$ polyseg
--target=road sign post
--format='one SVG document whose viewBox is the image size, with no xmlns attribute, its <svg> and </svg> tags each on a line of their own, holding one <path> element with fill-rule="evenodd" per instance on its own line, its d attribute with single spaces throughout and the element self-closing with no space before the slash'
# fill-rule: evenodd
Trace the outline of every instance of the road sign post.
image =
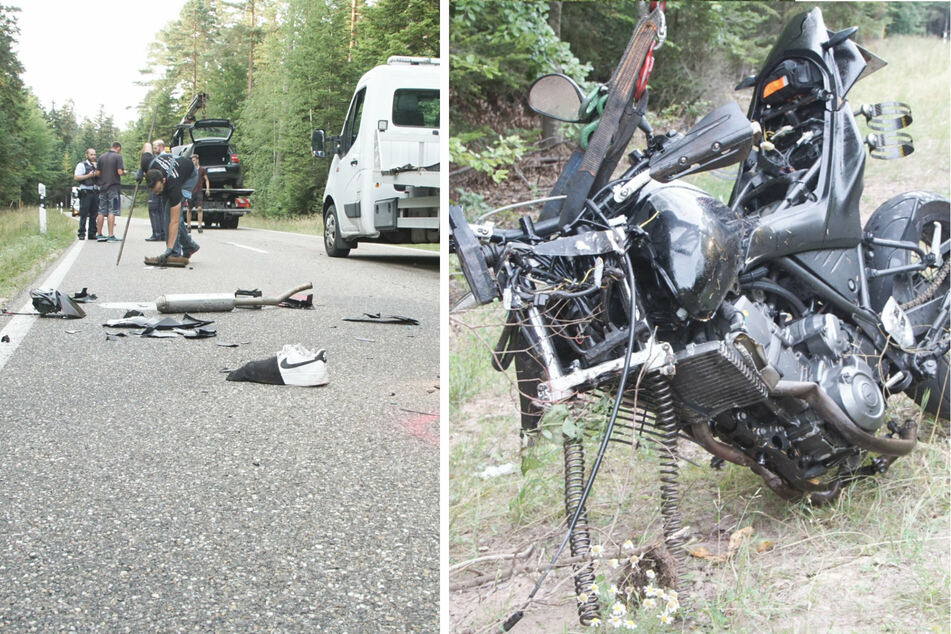
<svg viewBox="0 0 951 634">
<path fill-rule="evenodd" d="M 45 235 L 47 231 L 47 223 L 46 210 L 44 204 L 45 203 L 46 189 L 44 183 L 38 183 L 38 192 L 40 200 L 39 207 L 39 219 L 40 233 Z"/>
</svg>

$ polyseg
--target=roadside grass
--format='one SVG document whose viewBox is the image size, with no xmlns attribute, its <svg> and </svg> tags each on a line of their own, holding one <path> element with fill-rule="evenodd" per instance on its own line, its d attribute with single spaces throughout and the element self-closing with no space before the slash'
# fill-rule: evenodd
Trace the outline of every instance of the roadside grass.
<svg viewBox="0 0 951 634">
<path fill-rule="evenodd" d="M 754 534 L 721 563 L 689 555 L 686 566 L 691 610 L 686 621 L 665 627 L 646 609 L 632 615 L 639 631 L 790 632 L 947 631 L 951 604 L 951 556 L 948 551 L 951 504 L 951 458 L 947 423 L 936 423 L 906 397 L 892 397 L 888 414 L 896 420 L 919 420 L 918 446 L 912 454 L 898 459 L 886 474 L 855 481 L 832 503 L 817 508 L 804 501 L 786 502 L 771 492 L 753 472 L 731 464 L 711 469 L 709 454 L 687 442 L 681 442 L 681 509 L 689 553 L 702 546 L 712 553 L 726 553 L 730 536 L 748 525 Z M 530 452 L 521 448 L 514 370 L 504 377 L 490 368 L 490 352 L 505 316 L 497 304 L 449 316 L 450 445 L 449 466 L 450 564 L 519 552 L 534 544 L 531 564 L 545 566 L 565 529 L 561 444 L 542 439 Z M 866 44 L 891 64 L 856 85 L 849 97 L 853 110 L 863 103 L 903 100 L 913 108 L 916 153 L 895 162 L 867 158 L 863 218 L 894 194 L 919 189 L 949 195 L 948 50 L 941 40 L 901 37 Z M 593 542 L 611 550 L 630 538 L 638 546 L 662 540 L 659 504 L 659 452 L 646 443 L 635 449 L 612 442 L 587 507 Z M 506 581 L 511 560 L 481 562 L 451 573 L 450 583 L 460 583 L 478 573 L 499 575 L 500 583 L 450 593 L 450 616 L 453 632 L 484 632 L 523 604 L 539 573 L 517 575 Z M 566 568 L 553 571 L 524 616 L 540 631 L 616 631 L 608 628 L 583 628 L 578 624 L 573 587 Z M 706 173 L 694 183 L 728 200 L 731 182 Z M 589 469 L 598 441 L 593 435 L 584 442 Z M 485 468 L 514 464 L 514 471 L 496 476 Z M 449 284 L 467 290 L 457 274 Z"/>
<path fill-rule="evenodd" d="M 41 234 L 39 228 L 38 207 L 26 207 L 19 210 L 12 209 L 0 211 L 0 298 L 8 298 L 15 294 L 36 275 L 38 269 L 47 263 L 76 239 L 76 222 L 54 210 L 47 210 L 47 234 Z"/>
<path fill-rule="evenodd" d="M 240 224 L 245 227 L 297 233 L 319 236 L 323 236 L 323 224 L 322 219 L 319 215 L 295 216 L 282 217 L 276 216 L 266 216 L 251 213 L 241 217 Z M 439 244 L 407 244 L 398 245 L 432 251 L 439 251 Z"/>
</svg>

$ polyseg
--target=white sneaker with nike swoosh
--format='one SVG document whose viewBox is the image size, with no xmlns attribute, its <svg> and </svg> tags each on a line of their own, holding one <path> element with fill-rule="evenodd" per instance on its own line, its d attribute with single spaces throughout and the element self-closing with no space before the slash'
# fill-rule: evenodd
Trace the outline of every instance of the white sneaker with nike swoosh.
<svg viewBox="0 0 951 634">
<path fill-rule="evenodd" d="M 326 364 L 326 351 L 322 349 L 312 351 L 299 344 L 286 344 L 277 355 L 278 367 L 282 379 L 285 385 L 302 386 L 315 386 L 327 384 L 329 380 Z"/>
</svg>

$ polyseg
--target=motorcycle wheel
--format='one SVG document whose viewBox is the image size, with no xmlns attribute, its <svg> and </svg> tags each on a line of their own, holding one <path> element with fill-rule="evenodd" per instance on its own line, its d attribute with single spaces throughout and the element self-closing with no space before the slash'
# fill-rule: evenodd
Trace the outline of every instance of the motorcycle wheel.
<svg viewBox="0 0 951 634">
<path fill-rule="evenodd" d="M 928 253 L 936 222 L 941 226 L 942 242 L 949 236 L 949 201 L 937 195 L 923 192 L 911 192 L 894 197 L 879 207 L 866 224 L 865 231 L 879 238 L 916 242 Z M 936 269 L 886 276 L 871 280 L 869 284 L 871 307 L 880 312 L 891 295 L 901 305 L 916 298 L 932 284 L 940 266 Z M 937 360 L 938 368 L 935 376 L 912 384 L 905 392 L 928 412 L 945 420 L 951 420 L 951 404 L 949 400 L 949 358 L 947 353 Z M 895 248 L 875 247 L 867 261 L 868 266 L 875 269 L 883 269 L 915 263 L 920 259 L 911 251 Z M 928 327 L 937 316 L 940 305 L 926 315 L 918 314 L 913 321 L 915 326 Z M 948 292 L 950 276 L 946 276 L 934 296 L 942 297 Z"/>
</svg>

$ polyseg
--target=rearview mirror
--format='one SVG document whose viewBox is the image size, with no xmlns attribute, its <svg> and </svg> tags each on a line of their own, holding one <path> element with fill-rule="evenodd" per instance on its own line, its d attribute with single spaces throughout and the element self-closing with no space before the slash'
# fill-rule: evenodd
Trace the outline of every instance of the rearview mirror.
<svg viewBox="0 0 951 634">
<path fill-rule="evenodd" d="M 562 74 L 556 74 L 543 75 L 535 81 L 530 88 L 528 98 L 530 108 L 537 113 L 557 120 L 574 123 L 580 121 L 579 112 L 583 99 L 583 94 L 579 86 L 570 78 Z"/>
<path fill-rule="evenodd" d="M 311 144 L 312 155 L 317 158 L 326 158 L 326 153 L 325 144 L 326 146 L 325 131 L 322 129 L 315 129 L 312 131 Z"/>
</svg>

